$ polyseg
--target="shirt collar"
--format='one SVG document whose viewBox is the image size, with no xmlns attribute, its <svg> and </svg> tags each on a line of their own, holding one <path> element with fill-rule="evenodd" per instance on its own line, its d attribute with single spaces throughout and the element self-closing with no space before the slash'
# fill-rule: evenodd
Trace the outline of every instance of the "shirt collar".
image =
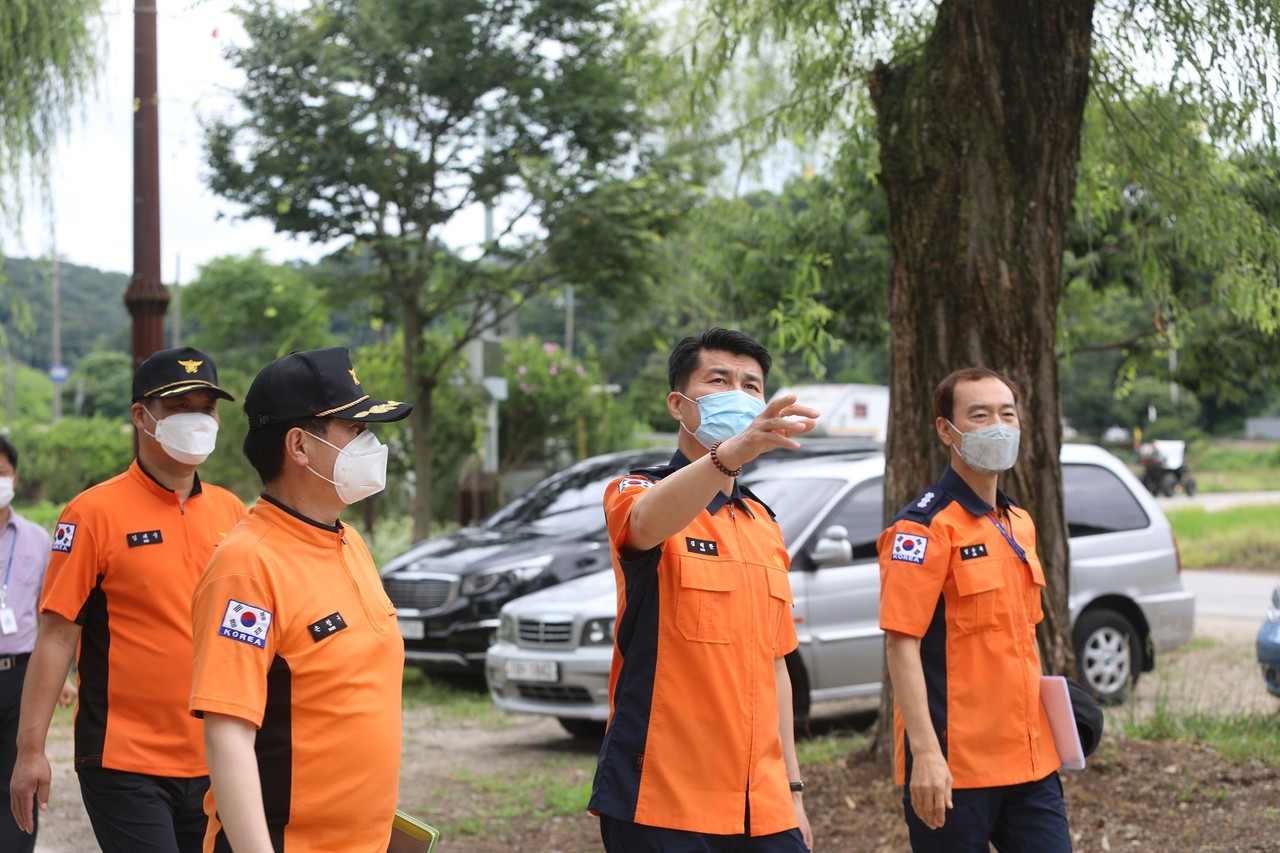
<svg viewBox="0 0 1280 853">
<path fill-rule="evenodd" d="M 131 472 L 136 468 L 135 476 L 145 485 L 153 491 L 158 491 L 160 494 L 177 498 L 177 493 L 161 483 L 143 466 L 139 458 L 135 458 L 131 466 Z M 188 499 L 198 496 L 202 491 L 202 485 L 198 473 L 196 471 L 193 475 L 193 485 Z"/>
<path fill-rule="evenodd" d="M 260 500 L 280 510 L 295 519 L 311 526 L 330 533 L 342 534 L 343 528 L 340 520 L 334 525 L 324 524 L 299 513 L 263 491 L 260 495 Z"/>
<path fill-rule="evenodd" d="M 713 516 L 721 509 L 735 500 L 741 508 L 754 518 L 754 514 L 744 498 L 748 497 L 764 505 L 750 490 L 740 485 L 738 479 L 734 478 L 733 492 L 727 495 L 721 491 L 717 491 L 705 509 Z M 644 472 L 661 479 L 692 463 L 678 448 L 667 465 L 644 469 L 634 473 Z M 771 517 L 773 511 L 769 510 Z"/>
<path fill-rule="evenodd" d="M 939 481 L 939 487 L 975 517 L 989 514 L 994 508 L 983 499 L 948 465 Z M 997 489 L 996 503 L 999 508 L 1007 509 L 1018 506 L 1002 490 Z"/>
</svg>

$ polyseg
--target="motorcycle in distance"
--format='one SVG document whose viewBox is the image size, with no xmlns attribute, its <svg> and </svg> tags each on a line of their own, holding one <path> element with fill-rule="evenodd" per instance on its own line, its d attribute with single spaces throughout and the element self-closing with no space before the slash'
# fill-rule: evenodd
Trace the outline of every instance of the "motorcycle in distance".
<svg viewBox="0 0 1280 853">
<path fill-rule="evenodd" d="M 1194 495 L 1196 488 L 1196 482 L 1185 461 L 1186 442 L 1181 440 L 1154 439 L 1139 448 L 1139 460 L 1142 470 L 1142 483 L 1153 496 L 1172 496 L 1180 485 L 1188 497 Z"/>
</svg>

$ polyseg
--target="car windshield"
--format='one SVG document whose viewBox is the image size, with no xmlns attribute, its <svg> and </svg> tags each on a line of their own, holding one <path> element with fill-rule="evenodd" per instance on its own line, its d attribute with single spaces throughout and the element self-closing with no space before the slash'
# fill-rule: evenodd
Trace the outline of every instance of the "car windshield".
<svg viewBox="0 0 1280 853">
<path fill-rule="evenodd" d="M 786 542 L 790 546 L 808 524 L 817 516 L 823 513 L 832 497 L 847 483 L 843 480 L 814 478 L 805 479 L 762 478 L 749 483 L 747 487 L 769 506 L 774 511 Z"/>
<path fill-rule="evenodd" d="M 670 451 L 659 451 L 652 456 L 630 457 L 586 465 L 573 466 L 541 482 L 497 511 L 484 522 L 485 527 L 531 527 L 544 534 L 579 533 L 604 528 L 603 498 L 605 486 L 613 479 L 637 467 L 661 463 L 670 457 Z"/>
</svg>

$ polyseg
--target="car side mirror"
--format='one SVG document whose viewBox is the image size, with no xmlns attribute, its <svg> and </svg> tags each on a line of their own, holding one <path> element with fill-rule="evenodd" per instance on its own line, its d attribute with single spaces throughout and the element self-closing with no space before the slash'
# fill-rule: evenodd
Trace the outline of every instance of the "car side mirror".
<svg viewBox="0 0 1280 853">
<path fill-rule="evenodd" d="M 815 566 L 846 564 L 852 562 L 852 545 L 849 540 L 847 528 L 840 525 L 832 525 L 823 530 L 818 540 L 809 551 L 809 557 Z"/>
</svg>

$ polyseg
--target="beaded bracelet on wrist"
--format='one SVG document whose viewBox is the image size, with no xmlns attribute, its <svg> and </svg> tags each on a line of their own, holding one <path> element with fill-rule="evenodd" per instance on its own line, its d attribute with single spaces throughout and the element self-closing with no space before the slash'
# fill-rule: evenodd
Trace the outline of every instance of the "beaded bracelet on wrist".
<svg viewBox="0 0 1280 853">
<path fill-rule="evenodd" d="M 713 464 L 720 472 L 732 478 L 738 477 L 743 472 L 743 466 L 740 466 L 736 469 L 729 469 L 718 459 L 717 450 L 723 441 L 717 441 L 710 447 L 710 457 Z"/>
</svg>

